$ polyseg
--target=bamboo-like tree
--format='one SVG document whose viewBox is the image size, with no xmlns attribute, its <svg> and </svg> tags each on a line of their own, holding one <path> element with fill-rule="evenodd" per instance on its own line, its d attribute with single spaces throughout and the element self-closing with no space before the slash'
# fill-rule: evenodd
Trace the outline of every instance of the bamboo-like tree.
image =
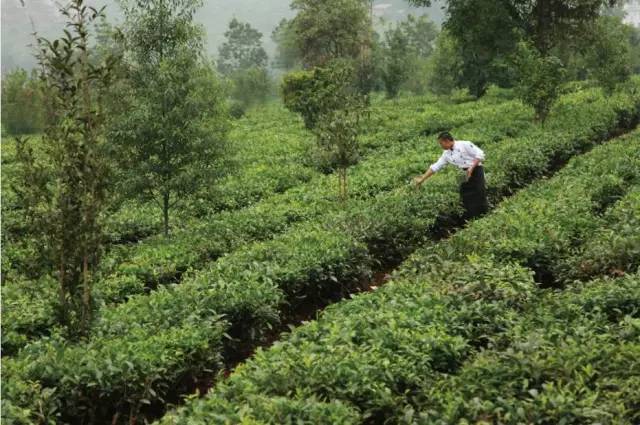
<svg viewBox="0 0 640 425">
<path fill-rule="evenodd" d="M 60 11 L 67 21 L 63 38 L 52 40 L 41 37 L 37 38 L 40 73 L 46 101 L 46 126 L 41 141 L 41 154 L 37 155 L 25 139 L 18 139 L 17 148 L 18 172 L 21 182 L 18 194 L 31 227 L 41 239 L 41 254 L 54 264 L 59 286 L 59 318 L 69 331 L 69 336 L 76 337 L 86 334 L 92 314 L 93 301 L 92 294 L 94 275 L 99 262 L 102 237 L 101 220 L 107 198 L 109 169 L 105 154 L 104 121 L 102 102 L 113 73 L 115 58 L 110 55 L 98 63 L 90 59 L 90 27 L 104 12 L 84 4 L 84 0 L 72 0 L 67 6 L 61 7 Z"/>
</svg>

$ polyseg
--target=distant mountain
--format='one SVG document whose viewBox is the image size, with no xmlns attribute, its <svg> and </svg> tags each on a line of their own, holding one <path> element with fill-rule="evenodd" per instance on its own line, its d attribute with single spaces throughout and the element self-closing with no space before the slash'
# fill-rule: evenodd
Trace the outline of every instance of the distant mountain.
<svg viewBox="0 0 640 425">
<path fill-rule="evenodd" d="M 27 47 L 34 42 L 33 31 L 48 37 L 58 36 L 63 27 L 63 21 L 57 10 L 56 0 L 24 0 L 24 5 L 18 0 L 1 0 L 2 69 L 3 73 L 16 67 L 31 68 L 35 65 L 32 48 Z M 270 55 L 275 49 L 270 37 L 272 31 L 282 18 L 291 18 L 293 14 L 289 7 L 290 0 L 204 0 L 204 5 L 195 18 L 205 27 L 207 35 L 207 49 L 211 55 L 215 55 L 219 45 L 224 41 L 224 33 L 229 22 L 233 17 L 249 23 L 263 33 L 265 47 Z M 405 0 L 374 0 L 374 15 L 389 21 L 393 21 L 404 18 L 408 13 L 419 14 L 428 13 L 435 22 L 441 23 L 443 15 L 438 5 L 428 9 L 409 7 Z M 100 7 L 105 5 L 108 20 L 113 23 L 121 22 L 121 13 L 117 0 L 88 0 L 89 4 Z"/>
</svg>

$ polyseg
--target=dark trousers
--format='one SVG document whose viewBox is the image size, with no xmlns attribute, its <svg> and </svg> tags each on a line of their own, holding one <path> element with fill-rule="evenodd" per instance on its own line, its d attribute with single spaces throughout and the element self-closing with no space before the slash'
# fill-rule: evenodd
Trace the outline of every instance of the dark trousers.
<svg viewBox="0 0 640 425">
<path fill-rule="evenodd" d="M 486 185 L 485 181 L 484 170 L 482 166 L 477 166 L 468 180 L 461 183 L 460 192 L 465 212 L 464 218 L 467 220 L 482 216 L 488 211 L 488 205 L 486 191 Z"/>
</svg>

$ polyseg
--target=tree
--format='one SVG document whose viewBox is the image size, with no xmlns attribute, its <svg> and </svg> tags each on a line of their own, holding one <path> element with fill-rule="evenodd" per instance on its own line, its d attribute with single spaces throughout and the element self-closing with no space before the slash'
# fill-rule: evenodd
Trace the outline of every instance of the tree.
<svg viewBox="0 0 640 425">
<path fill-rule="evenodd" d="M 393 98 L 397 95 L 401 87 L 411 81 L 411 89 L 415 92 L 423 92 L 426 78 L 424 72 L 426 61 L 433 51 L 434 41 L 437 35 L 437 29 L 434 23 L 428 20 L 427 16 L 416 17 L 409 15 L 406 19 L 387 29 L 384 34 L 382 70 L 382 78 L 384 82 L 388 97 Z"/>
<path fill-rule="evenodd" d="M 299 66 L 302 60 L 302 55 L 298 47 L 296 37 L 295 30 L 291 22 L 286 19 L 282 19 L 278 25 L 273 31 L 271 35 L 271 39 L 276 45 L 276 55 L 272 65 L 276 68 L 289 70 Z"/>
<path fill-rule="evenodd" d="M 103 95 L 110 83 L 114 61 L 110 56 L 97 65 L 91 58 L 89 27 L 103 12 L 84 5 L 83 0 L 72 0 L 69 5 L 59 10 L 67 21 L 64 37 L 53 41 L 40 37 L 36 38 L 39 51 L 37 56 L 41 71 L 41 79 L 46 95 L 46 126 L 41 142 L 43 158 L 39 159 L 25 139 L 17 139 L 18 179 L 21 183 L 16 189 L 31 228 L 41 235 L 41 256 L 50 258 L 50 264 L 55 264 L 59 288 L 59 319 L 67 328 L 69 336 L 86 335 L 91 318 L 93 305 L 92 294 L 93 276 L 98 266 L 102 237 L 102 215 L 107 197 L 108 179 L 108 162 L 106 158 L 102 108 Z"/>
<path fill-rule="evenodd" d="M 358 138 L 359 128 L 363 112 L 362 104 L 349 108 L 334 110 L 322 115 L 317 126 L 314 130 L 318 147 L 323 157 L 322 161 L 337 171 L 339 183 L 339 197 L 342 202 L 346 201 L 348 196 L 348 168 L 357 163 L 359 159 Z"/>
<path fill-rule="evenodd" d="M 288 109 L 301 115 L 308 129 L 315 128 L 322 115 L 325 115 L 332 111 L 352 107 L 360 102 L 357 88 L 355 84 L 356 75 L 352 63 L 347 60 L 335 60 L 322 67 L 317 67 L 307 71 L 298 71 L 290 73 L 284 77 L 282 88 L 283 102 Z"/>
<path fill-rule="evenodd" d="M 459 43 L 464 61 L 462 83 L 476 95 L 482 95 L 489 83 L 507 85 L 515 81 L 505 65 L 520 41 L 527 41 L 544 56 L 551 55 L 554 48 L 560 45 L 582 37 L 588 32 L 589 27 L 598 17 L 604 7 L 619 4 L 620 0 L 577 0 L 573 1 L 557 0 L 509 0 L 498 2 L 491 0 L 447 0 L 447 19 L 444 26 Z M 431 0 L 408 0 L 411 4 L 422 6 L 431 5 Z"/>
<path fill-rule="evenodd" d="M 382 78 L 388 98 L 395 98 L 398 94 L 401 86 L 407 79 L 411 71 L 412 61 L 411 51 L 408 37 L 399 25 L 387 30 L 384 35 L 384 52 L 385 52 L 382 69 Z"/>
<path fill-rule="evenodd" d="M 410 13 L 405 20 L 398 23 L 398 26 L 405 35 L 408 41 L 409 47 L 415 56 L 422 59 L 426 59 L 433 53 L 435 41 L 438 35 L 438 29 L 434 22 L 430 21 L 428 16 L 424 15 L 417 17 Z"/>
<path fill-rule="evenodd" d="M 42 132 L 44 124 L 44 100 L 41 85 L 38 77 L 35 71 L 29 74 L 23 69 L 18 69 L 3 76 L 2 81 L 2 127 L 7 133 L 13 135 L 30 134 Z"/>
<path fill-rule="evenodd" d="M 632 71 L 632 64 L 629 28 L 621 22 L 620 18 L 614 17 L 602 17 L 592 25 L 593 29 L 587 37 L 590 42 L 585 48 L 585 59 L 588 75 L 596 80 L 609 92 L 613 91 L 617 85 L 628 79 Z"/>
<path fill-rule="evenodd" d="M 268 60 L 267 55 L 262 45 L 262 34 L 247 23 L 242 23 L 234 18 L 229 25 L 229 29 L 225 33 L 226 42 L 219 48 L 218 70 L 229 79 L 232 86 L 232 97 L 235 102 L 232 110 L 237 112 L 233 115 L 240 115 L 250 106 L 255 103 L 264 102 L 270 90 L 271 84 L 266 66 Z"/>
<path fill-rule="evenodd" d="M 457 40 L 450 36 L 447 30 L 443 30 L 437 37 L 433 54 L 427 59 L 426 68 L 426 84 L 429 90 L 434 93 L 440 95 L 449 95 L 455 89 L 461 85 L 463 65 L 463 60 Z"/>
<path fill-rule="evenodd" d="M 525 42 L 521 42 L 518 46 L 514 61 L 519 72 L 519 83 L 516 87 L 516 90 L 523 102 L 532 106 L 536 112 L 536 119 L 544 123 L 553 104 L 560 94 L 560 87 L 564 80 L 565 71 L 562 63 L 558 57 L 541 54 L 534 46 Z"/>
<path fill-rule="evenodd" d="M 499 66 L 515 52 L 516 45 L 522 37 L 520 30 L 520 24 L 502 3 L 491 0 L 453 0 L 448 2 L 447 19 L 444 25 L 449 35 L 456 39 L 462 62 L 460 85 L 469 89 L 471 94 L 478 97 L 484 94 L 487 87 L 491 82 L 503 86 L 508 86 L 512 83 L 504 73 L 504 67 Z"/>
<path fill-rule="evenodd" d="M 319 167 L 328 171 L 338 171 L 339 183 L 339 198 L 344 201 L 347 196 L 347 169 L 358 161 L 359 157 L 357 138 L 361 118 L 366 107 L 366 97 L 360 93 L 355 84 L 356 73 L 351 61 L 342 59 L 330 62 L 323 67 L 317 67 L 312 70 L 291 73 L 284 78 L 283 91 L 285 106 L 291 110 L 301 114 L 307 127 L 313 130 L 316 137 L 316 145 L 317 149 L 314 153 Z"/>
<path fill-rule="evenodd" d="M 291 7 L 298 12 L 291 24 L 296 36 L 297 49 L 301 52 L 304 65 L 308 67 L 321 66 L 336 58 L 346 58 L 357 59 L 363 50 L 364 46 L 368 45 L 371 35 L 371 25 L 368 8 L 369 2 L 362 0 L 328 0 L 324 1 L 310 0 L 293 0 Z"/>
<path fill-rule="evenodd" d="M 245 71 L 251 68 L 266 68 L 268 60 L 267 55 L 262 45 L 262 33 L 251 27 L 249 23 L 241 23 L 234 17 L 229 24 L 229 29 L 224 33 L 226 41 L 220 46 L 218 56 L 218 70 L 224 75 L 230 75 L 238 71 Z"/>
<path fill-rule="evenodd" d="M 265 102 L 271 90 L 271 81 L 266 69 L 254 67 L 246 70 L 238 71 L 233 75 L 232 82 L 233 87 L 232 94 L 232 98 L 237 102 L 245 109 L 253 104 Z"/>
<path fill-rule="evenodd" d="M 127 105 L 111 124 L 111 135 L 115 145 L 114 152 L 123 174 L 123 190 L 127 195 L 156 200 L 161 209 L 165 237 L 169 234 L 170 225 L 169 220 L 170 211 L 188 195 L 204 185 L 212 184 L 214 179 L 225 171 L 218 165 L 225 152 L 228 117 L 224 91 L 211 65 L 202 58 L 202 31 L 193 22 L 193 15 L 201 3 L 197 0 L 131 0 L 122 2 L 125 19 L 124 29 L 125 57 L 129 71 L 129 94 L 121 101 Z"/>
<path fill-rule="evenodd" d="M 635 27 L 628 25 L 626 27 L 627 29 L 632 61 L 632 73 L 636 74 L 640 74 L 640 28 Z"/>
</svg>

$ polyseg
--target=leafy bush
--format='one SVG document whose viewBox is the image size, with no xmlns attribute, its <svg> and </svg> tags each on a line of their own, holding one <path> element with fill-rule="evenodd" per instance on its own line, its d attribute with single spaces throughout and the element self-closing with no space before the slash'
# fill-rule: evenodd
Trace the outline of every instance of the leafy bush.
<svg viewBox="0 0 640 425">
<path fill-rule="evenodd" d="M 288 109 L 301 115 L 307 128 L 311 129 L 315 127 L 321 115 L 339 109 L 349 109 L 351 105 L 357 103 L 359 98 L 356 91 L 354 68 L 348 61 L 336 60 L 322 67 L 318 67 L 308 71 L 296 71 L 288 74 L 283 78 L 282 93 L 284 104 Z"/>
<path fill-rule="evenodd" d="M 474 223 L 437 247 L 438 256 L 421 256 L 419 269 L 411 261 L 404 266 L 406 277 L 371 293 L 328 307 L 318 320 L 305 324 L 267 350 L 261 350 L 227 380 L 219 384 L 205 399 L 192 401 L 162 423 L 214 417 L 221 405 L 246 406 L 253 397 L 319 397 L 343 402 L 374 422 L 413 420 L 423 423 L 456 422 L 494 417 L 504 421 L 567 421 L 571 423 L 614 417 L 627 422 L 636 417 L 637 383 L 629 369 L 638 353 L 633 319 L 637 321 L 640 292 L 637 275 L 616 283 L 606 282 L 575 288 L 565 294 L 541 292 L 534 281 L 534 271 L 513 262 L 513 258 L 484 248 L 493 244 L 505 247 L 539 235 L 539 240 L 550 239 L 545 247 L 559 253 L 575 245 L 575 238 L 552 234 L 566 226 L 570 232 L 588 221 L 599 221 L 588 194 L 598 192 L 599 166 L 613 175 L 629 175 L 628 143 L 623 138 L 575 159 L 557 176 L 519 193 L 496 213 Z M 538 254 L 535 250 L 521 251 L 518 261 L 526 263 Z M 535 213 L 525 224 L 513 211 Z"/>
<path fill-rule="evenodd" d="M 549 421 L 568 423 L 609 422 L 633 423 L 639 419 L 637 408 L 639 382 L 634 360 L 640 353 L 634 324 L 638 319 L 639 285 L 638 275 L 611 281 L 598 281 L 572 288 L 564 294 L 553 293 L 543 294 L 534 309 L 521 319 L 501 338 L 508 347 L 498 347 L 481 353 L 464 365 L 456 376 L 443 377 L 421 396 L 425 407 L 417 412 L 423 423 L 434 423 L 483 420 L 489 417 L 502 422 L 527 422 L 538 423 Z"/>
<path fill-rule="evenodd" d="M 44 127 L 44 117 L 45 109 L 43 89 L 42 84 L 34 71 L 30 75 L 24 69 L 19 69 L 2 76 L 2 130 L 11 135 L 17 135 L 38 133 L 43 131 Z"/>
<path fill-rule="evenodd" d="M 89 344 L 60 348 L 57 362 L 85 358 L 103 364 L 121 364 L 123 360 L 113 356 L 107 347 L 116 347 L 118 353 L 135 347 L 160 328 L 167 334 L 193 320 L 208 320 L 222 313 L 228 321 L 228 334 L 238 339 L 222 343 L 226 358 L 231 360 L 239 347 L 249 344 L 290 312 L 305 302 L 298 297 L 341 290 L 341 284 L 353 285 L 367 268 L 371 257 L 383 256 L 372 243 L 361 241 L 357 226 L 354 233 L 344 231 L 354 223 L 348 218 L 366 203 L 356 202 L 353 211 L 328 214 L 317 224 L 303 224 L 272 240 L 255 244 L 225 257 L 177 286 L 155 292 L 149 296 L 138 296 L 117 307 L 103 309 Z M 457 369 L 474 347 L 487 345 L 487 333 L 500 331 L 528 302 L 527 288 L 532 287 L 531 272 L 505 258 L 506 264 L 500 264 L 497 272 L 486 272 L 495 281 L 495 298 L 476 303 L 475 291 L 445 290 L 447 300 L 435 300 L 427 285 L 416 287 L 416 296 L 422 300 L 408 313 L 392 298 L 375 307 L 367 306 L 367 314 L 358 314 L 357 326 L 363 333 L 351 334 L 344 321 L 332 322 L 330 330 L 319 328 L 322 335 L 339 338 L 334 358 L 349 367 L 337 370 L 332 357 L 297 357 L 301 363 L 271 363 L 273 367 L 296 374 L 296 379 L 283 375 L 281 382 L 270 377 L 268 383 L 279 388 L 287 388 L 311 378 L 323 396 L 329 391 L 360 403 L 381 419 L 404 413 L 403 400 L 407 393 L 414 393 L 430 380 L 431 373 L 449 373 Z M 583 104 L 583 97 L 572 98 L 573 103 L 541 139 L 513 139 L 504 144 L 505 151 L 524 142 L 543 153 L 540 169 L 547 169 L 556 159 L 589 147 L 608 130 L 615 129 L 625 112 L 637 109 L 638 100 L 626 93 Z M 422 207 L 437 198 L 436 212 L 455 215 L 457 194 L 451 191 L 451 183 L 443 181 L 440 185 L 418 193 L 404 189 L 396 190 L 398 203 L 387 203 L 397 218 L 388 213 L 383 220 L 398 229 L 400 236 L 388 245 L 393 249 L 414 243 L 419 238 L 408 230 L 415 224 L 411 219 L 417 205 L 414 197 L 422 198 Z M 28 347 L 14 360 L 19 365 L 16 380 L 22 382 L 28 380 L 54 385 L 63 377 L 42 375 L 44 369 L 23 369 L 23 365 L 42 361 L 41 365 L 51 364 L 45 355 L 51 348 L 43 342 Z M 629 163 L 621 144 L 610 144 L 612 151 L 600 150 L 590 162 L 571 167 L 573 179 L 581 181 L 586 173 L 593 173 L 592 161 L 604 170 L 628 172 L 634 168 L 610 167 L 610 161 Z M 553 224 L 572 223 L 571 229 L 587 229 L 590 225 L 586 218 L 596 215 L 589 197 L 576 201 L 576 217 L 567 218 L 561 213 Z M 199 349 L 195 348 L 181 360 L 169 353 L 167 364 L 181 371 L 201 371 L 204 364 L 196 360 Z M 79 410 L 88 402 L 69 386 L 55 395 L 58 401 Z M 577 196 L 598 191 L 598 186 L 587 180 L 580 184 L 560 185 L 563 191 L 578 186 L 581 191 Z M 516 244 L 525 248 L 511 258 L 524 261 L 537 252 L 524 239 Z M 574 240 L 553 234 L 555 227 L 550 225 L 549 244 L 559 243 L 558 253 Z M 348 342 L 375 341 L 377 345 L 364 352 L 349 350 Z M 509 191 L 509 180 L 492 181 L 489 173 L 489 182 L 497 196 Z M 436 214 L 421 216 L 420 232 L 436 223 Z M 573 133 L 558 147 L 554 147 L 560 133 L 555 125 Z M 369 206 L 375 215 L 360 217 L 372 224 L 379 220 L 375 214 L 385 208 Z M 135 381 L 147 379 L 144 366 L 135 365 Z M 106 390 L 103 396 L 121 400 L 118 387 Z M 534 208 L 561 212 L 570 210 L 564 203 L 556 209 L 540 204 Z M 7 398 L 17 406 L 24 406 L 20 391 Z M 487 162 L 487 169 L 504 170 L 510 164 Z M 218 346 L 217 335 L 207 335 L 199 341 Z M 496 226 L 500 236 L 520 233 Z M 105 347 L 94 356 L 86 353 L 92 346 Z M 153 349 L 153 358 L 161 357 L 165 345 Z M 118 406 L 136 406 L 140 399 L 133 398 Z M 477 267 L 468 271 L 472 283 L 478 274 Z M 580 118 L 591 113 L 591 123 L 585 126 Z M 324 369 L 307 371 L 318 360 Z M 476 247 L 461 237 L 460 247 Z M 207 344 L 201 354 L 215 355 Z M 177 378 L 174 373 L 161 382 L 167 383 Z M 85 355 L 65 355 L 67 350 L 72 353 L 85 351 Z M 383 224 L 377 234 L 389 234 Z M 319 349 L 332 350 L 331 346 L 320 344 Z M 381 195 L 372 202 L 386 203 Z M 528 219 L 518 223 L 524 231 Z M 157 397 L 163 397 L 170 390 L 164 389 Z M 501 315 L 507 306 L 511 313 Z M 389 360 L 381 366 L 378 359 Z M 357 385 L 349 387 L 352 378 Z M 517 284 L 510 285 L 511 276 Z M 250 391 L 239 391 L 248 396 Z"/>
<path fill-rule="evenodd" d="M 563 64 L 559 58 L 549 55 L 545 56 L 538 52 L 535 47 L 525 42 L 518 43 L 514 61 L 518 69 L 519 77 L 519 81 L 516 88 L 524 103 L 531 105 L 536 111 L 537 117 L 540 121 L 544 122 L 554 102 L 559 95 L 559 90 L 564 78 L 565 69 Z"/>
<path fill-rule="evenodd" d="M 640 268 L 640 220 L 640 190 L 636 187 L 609 210 L 603 218 L 603 224 L 594 233 L 587 236 L 584 244 L 565 259 L 565 263 L 558 272 L 560 278 L 566 281 L 578 278 L 583 279 L 594 276 L 606 274 L 617 275 Z"/>
<path fill-rule="evenodd" d="M 240 105 L 246 109 L 253 105 L 265 102 L 271 91 L 271 83 L 270 78 L 266 69 L 254 67 L 249 69 L 236 71 L 230 76 L 233 86 L 232 93 L 232 97 L 235 101 L 231 105 Z M 235 113 L 232 109 L 231 114 Z M 238 118 L 236 113 L 236 118 Z"/>
</svg>

